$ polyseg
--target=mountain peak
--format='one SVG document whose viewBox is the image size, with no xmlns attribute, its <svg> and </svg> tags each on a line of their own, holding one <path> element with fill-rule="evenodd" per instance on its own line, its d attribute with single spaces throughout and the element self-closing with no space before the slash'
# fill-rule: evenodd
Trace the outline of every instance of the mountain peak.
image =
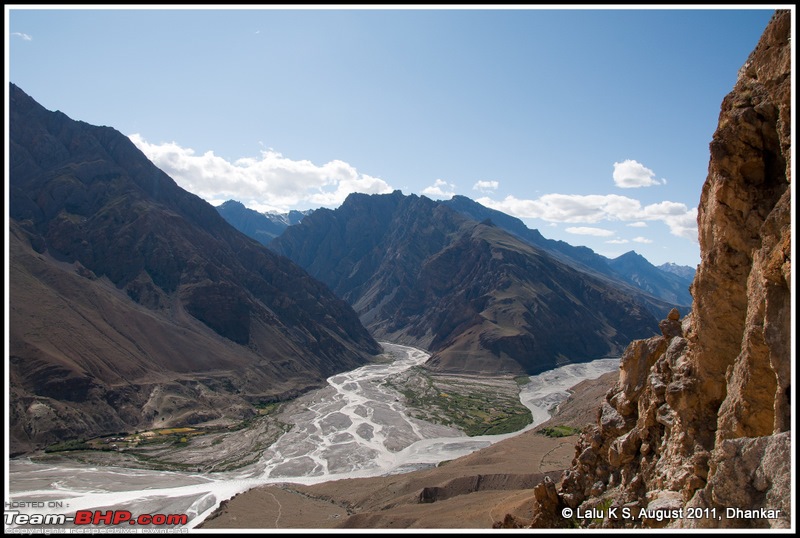
<svg viewBox="0 0 800 538">
<path fill-rule="evenodd" d="M 645 257 L 638 253 L 634 250 L 631 250 L 615 258 L 616 261 L 626 260 L 630 261 L 635 260 L 637 261 L 651 263 Z"/>
<path fill-rule="evenodd" d="M 245 208 L 244 204 L 236 200 L 231 199 L 224 202 L 218 206 L 216 207 L 231 208 Z"/>
</svg>

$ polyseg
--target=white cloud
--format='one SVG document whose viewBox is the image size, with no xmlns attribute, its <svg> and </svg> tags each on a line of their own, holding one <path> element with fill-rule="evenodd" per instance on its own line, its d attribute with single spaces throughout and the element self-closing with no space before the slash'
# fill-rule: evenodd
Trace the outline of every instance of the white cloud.
<svg viewBox="0 0 800 538">
<path fill-rule="evenodd" d="M 569 233 L 581 235 L 588 235 L 600 237 L 608 237 L 614 235 L 615 232 L 611 230 L 601 228 L 591 227 L 569 227 L 564 230 Z"/>
<path fill-rule="evenodd" d="M 605 243 L 612 244 L 626 244 L 630 242 L 626 239 L 614 239 L 612 240 L 605 241 Z"/>
<path fill-rule="evenodd" d="M 129 138 L 152 162 L 170 176 L 183 188 L 213 203 L 235 198 L 253 209 L 284 211 L 306 205 L 339 206 L 351 192 L 379 194 L 392 192 L 392 187 L 381 179 L 360 173 L 348 163 L 338 160 L 331 161 L 321 166 L 306 160 L 292 160 L 271 149 L 261 151 L 259 158 L 244 158 L 230 162 L 210 151 L 198 156 L 193 149 L 182 147 L 176 143 L 151 144 L 138 134 L 132 134 Z"/>
<path fill-rule="evenodd" d="M 614 162 L 613 180 L 616 186 L 622 188 L 634 188 L 666 184 L 666 179 L 656 180 L 654 172 L 637 161 L 628 159 L 622 162 Z"/>
<path fill-rule="evenodd" d="M 616 215 L 624 215 L 641 210 L 641 205 L 639 201 L 627 197 L 616 195 L 582 195 L 546 194 L 536 199 L 530 200 L 523 200 L 509 195 L 500 203 L 484 197 L 477 200 L 481 204 L 491 208 L 506 212 L 521 218 L 539 218 L 549 221 L 577 223 L 595 223 L 604 220 L 620 220 Z"/>
<path fill-rule="evenodd" d="M 24 33 L 18 32 L 13 32 L 9 35 L 19 37 L 25 41 L 31 41 L 33 40 L 32 36 L 29 35 Z"/>
<path fill-rule="evenodd" d="M 447 199 L 452 198 L 455 194 L 455 185 L 447 182 L 441 179 L 436 179 L 433 185 L 425 188 L 421 192 L 425 195 L 442 199 Z"/>
<path fill-rule="evenodd" d="M 688 208 L 685 204 L 668 201 L 643 206 L 639 200 L 619 195 L 583 195 L 547 194 L 535 199 L 519 199 L 513 196 L 508 196 L 500 202 L 484 196 L 476 200 L 480 204 L 520 218 L 537 218 L 550 222 L 583 223 L 595 224 L 603 221 L 622 222 L 631 221 L 634 227 L 643 227 L 639 222 L 654 221 L 664 222 L 669 228 L 671 234 L 697 242 L 697 208 Z"/>
<path fill-rule="evenodd" d="M 698 243 L 697 212 L 697 208 L 693 208 L 684 213 L 667 216 L 662 219 L 669 227 L 671 234 L 688 239 L 693 242 Z"/>
<path fill-rule="evenodd" d="M 658 203 L 652 204 L 644 208 L 644 213 L 645 217 L 658 218 L 669 216 L 683 215 L 686 211 L 686 207 L 685 204 L 668 201 L 664 201 Z"/>
<path fill-rule="evenodd" d="M 626 226 L 633 227 L 640 227 L 638 228 L 646 227 L 648 226 L 646 222 L 642 221 L 636 221 L 638 222 L 633 222 L 626 225 Z"/>
<path fill-rule="evenodd" d="M 484 181 L 483 180 L 476 182 L 473 186 L 473 190 L 477 190 L 486 193 L 493 192 L 498 189 L 499 185 L 499 181 Z"/>
<path fill-rule="evenodd" d="M 643 244 L 648 244 L 653 243 L 653 240 L 640 236 L 639 237 L 633 238 L 632 241 Z"/>
</svg>

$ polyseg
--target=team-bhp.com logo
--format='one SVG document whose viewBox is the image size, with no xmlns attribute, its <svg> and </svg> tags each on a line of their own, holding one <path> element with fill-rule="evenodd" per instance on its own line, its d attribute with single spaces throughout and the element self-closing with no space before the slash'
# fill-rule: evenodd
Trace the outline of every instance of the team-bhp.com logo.
<svg viewBox="0 0 800 538">
<path fill-rule="evenodd" d="M 68 524 L 79 525 L 96 525 L 115 526 L 119 525 L 142 526 L 171 526 L 186 525 L 188 521 L 188 514 L 145 514 L 134 517 L 130 511 L 124 510 L 103 511 L 99 510 L 78 510 L 73 517 L 62 514 L 28 514 L 6 510 L 4 515 L 5 524 L 14 526 L 23 525 L 44 525 L 63 526 Z"/>
</svg>

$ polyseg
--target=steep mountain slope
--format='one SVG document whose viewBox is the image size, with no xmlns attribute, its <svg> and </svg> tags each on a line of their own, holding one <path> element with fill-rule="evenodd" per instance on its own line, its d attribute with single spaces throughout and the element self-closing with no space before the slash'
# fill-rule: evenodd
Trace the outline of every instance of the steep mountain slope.
<svg viewBox="0 0 800 538">
<path fill-rule="evenodd" d="M 658 326 L 649 309 L 658 307 L 665 313 L 671 305 L 641 295 L 631 288 L 621 289 L 557 261 L 544 252 L 489 223 L 478 223 L 426 197 L 405 196 L 398 191 L 388 195 L 351 195 L 336 211 L 321 209 L 289 229 L 272 243 L 272 248 L 297 262 L 352 305 L 365 325 L 377 336 L 423 347 L 435 352 L 428 366 L 452 372 L 540 372 L 566 362 L 590 360 L 619 353 L 631 334 L 650 335 Z"/>
<path fill-rule="evenodd" d="M 608 260 L 587 247 L 583 246 L 574 246 L 562 241 L 550 240 L 544 237 L 538 230 L 529 228 L 519 219 L 493 209 L 488 208 L 469 198 L 457 194 L 449 200 L 442 201 L 441 203 L 472 219 L 480 221 L 490 220 L 499 227 L 535 246 L 549 252 L 555 257 L 568 264 L 578 264 L 581 270 L 593 270 L 600 274 L 615 277 L 615 273 L 608 265 Z"/>
<path fill-rule="evenodd" d="M 496 210 L 491 209 L 463 196 L 454 196 L 451 200 L 440 202 L 471 218 L 480 221 L 488 219 L 501 228 L 531 244 L 544 250 L 560 260 L 583 271 L 595 272 L 610 278 L 617 285 L 624 283 L 634 286 L 660 299 L 679 305 L 682 310 L 688 310 L 693 302 L 689 289 L 694 274 L 690 277 L 664 270 L 651 264 L 641 256 L 628 253 L 619 258 L 613 260 L 598 254 L 587 247 L 576 247 L 565 242 L 547 239 L 536 230 L 528 228 L 521 220 Z M 658 317 L 664 313 L 657 312 Z"/>
<path fill-rule="evenodd" d="M 627 506 L 638 517 L 579 521 L 581 525 L 611 527 L 748 528 L 788 528 L 793 524 L 792 448 L 792 259 L 791 10 L 777 10 L 739 75 L 733 90 L 722 102 L 718 125 L 710 146 L 709 174 L 701 190 L 698 219 L 701 262 L 692 288 L 696 306 L 681 322 L 676 312 L 662 323 L 662 336 L 633 342 L 622 357 L 619 380 L 602 404 L 596 425 L 585 432 L 576 448 L 576 457 L 558 489 L 551 483 L 536 489 L 537 526 L 565 526 L 563 508 L 586 510 L 601 505 Z"/>
<path fill-rule="evenodd" d="M 46 110 L 13 84 L 10 89 L 10 205 L 11 225 L 10 290 L 12 445 L 16 451 L 62 438 L 228 416 L 244 416 L 253 401 L 274 398 L 316 385 L 333 373 L 361 365 L 380 350 L 350 307 L 293 263 L 270 252 L 228 225 L 208 203 L 181 189 L 152 163 L 124 136 L 109 127 L 95 127 Z"/>
<path fill-rule="evenodd" d="M 264 245 L 268 245 L 273 239 L 281 234 L 288 226 L 296 224 L 313 211 L 299 211 L 293 210 L 285 214 L 262 213 L 248 208 L 238 201 L 229 200 L 216 207 L 221 216 L 236 229 Z"/>
</svg>

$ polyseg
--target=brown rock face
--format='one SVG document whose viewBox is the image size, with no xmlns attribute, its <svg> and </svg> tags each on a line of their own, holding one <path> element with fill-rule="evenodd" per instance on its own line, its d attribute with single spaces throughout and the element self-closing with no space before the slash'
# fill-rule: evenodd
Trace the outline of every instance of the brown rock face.
<svg viewBox="0 0 800 538">
<path fill-rule="evenodd" d="M 790 122 L 791 110 L 790 13 L 781 13 L 772 20 L 756 49 L 742 68 L 735 88 L 723 101 L 718 129 L 711 144 L 709 175 L 702 192 L 698 219 L 702 260 L 693 288 L 696 305 L 696 336 L 692 342 L 692 353 L 704 386 L 713 392 L 712 406 L 716 399 L 723 401 L 717 438 L 767 435 L 788 426 L 788 403 L 789 331 L 790 235 L 791 231 Z M 723 385 L 717 381 L 724 377 L 727 382 Z"/>
<path fill-rule="evenodd" d="M 733 91 L 723 100 L 718 127 L 712 142 L 708 177 L 702 190 L 698 219 L 702 261 L 692 287 L 695 308 L 681 323 L 675 311 L 659 324 L 663 335 L 631 343 L 622 359 L 620 378 L 599 411 L 597 425 L 581 436 L 572 468 L 564 475 L 557 500 L 541 494 L 535 500 L 541 513 L 558 513 L 563 506 L 585 510 L 602 506 L 629 507 L 634 518 L 593 518 L 577 522 L 589 527 L 789 527 L 791 519 L 790 453 L 791 282 L 791 88 L 790 11 L 777 11 L 741 72 Z M 689 507 L 715 509 L 722 519 L 656 518 L 656 509 L 686 515 Z M 762 514 L 727 514 L 725 508 L 778 510 L 765 519 Z"/>
</svg>

